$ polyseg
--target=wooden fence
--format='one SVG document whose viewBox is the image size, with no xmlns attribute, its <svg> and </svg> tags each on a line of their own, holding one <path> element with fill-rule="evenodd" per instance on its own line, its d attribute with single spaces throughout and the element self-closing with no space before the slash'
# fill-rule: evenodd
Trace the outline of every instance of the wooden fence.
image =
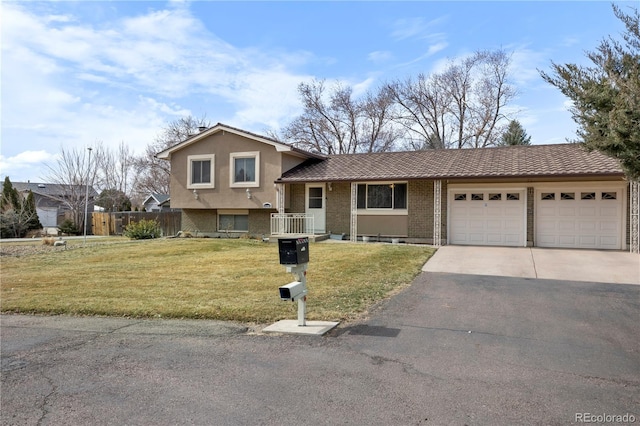
<svg viewBox="0 0 640 426">
<path fill-rule="evenodd" d="M 163 236 L 176 235 L 181 229 L 181 212 L 170 211 L 172 212 L 103 212 L 92 213 L 92 225 L 93 235 L 100 235 L 104 236 L 115 235 L 122 235 L 127 225 L 143 220 L 154 220 L 158 222 Z"/>
</svg>

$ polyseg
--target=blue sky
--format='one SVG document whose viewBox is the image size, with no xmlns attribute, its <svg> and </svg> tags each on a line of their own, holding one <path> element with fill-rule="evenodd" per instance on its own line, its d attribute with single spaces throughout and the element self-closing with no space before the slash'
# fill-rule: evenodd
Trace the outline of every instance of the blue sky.
<svg viewBox="0 0 640 426">
<path fill-rule="evenodd" d="M 588 64 L 584 52 L 593 50 L 606 35 L 618 37 L 624 26 L 613 14 L 610 2 L 554 2 L 550 1 L 450 2 L 415 1 L 407 2 L 327 2 L 111 1 L 1 2 L 2 33 L 0 174 L 14 181 L 46 181 L 47 164 L 53 164 L 61 148 L 83 148 L 99 142 L 114 147 L 123 142 L 140 154 L 167 122 L 189 114 L 259 133 L 280 129 L 302 111 L 296 87 L 315 78 L 352 86 L 356 94 L 375 89 L 385 82 L 440 70 L 448 59 L 465 56 L 477 50 L 504 49 L 512 53 L 512 80 L 520 94 L 507 110 L 524 125 L 534 144 L 561 143 L 574 136 L 576 127 L 566 109 L 567 101 L 558 90 L 541 79 L 537 69 L 549 71 L 551 62 Z M 638 1 L 618 2 L 622 6 L 638 6 Z"/>
</svg>

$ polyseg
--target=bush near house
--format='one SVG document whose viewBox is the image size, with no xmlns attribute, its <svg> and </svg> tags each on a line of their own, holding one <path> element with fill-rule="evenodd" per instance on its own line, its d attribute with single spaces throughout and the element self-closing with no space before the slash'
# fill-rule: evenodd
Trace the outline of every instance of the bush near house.
<svg viewBox="0 0 640 426">
<path fill-rule="evenodd" d="M 138 240 L 141 239 L 151 239 L 160 237 L 160 227 L 158 222 L 154 220 L 147 220 L 143 219 L 137 222 L 131 223 L 123 230 L 123 235 L 129 238 Z"/>
</svg>

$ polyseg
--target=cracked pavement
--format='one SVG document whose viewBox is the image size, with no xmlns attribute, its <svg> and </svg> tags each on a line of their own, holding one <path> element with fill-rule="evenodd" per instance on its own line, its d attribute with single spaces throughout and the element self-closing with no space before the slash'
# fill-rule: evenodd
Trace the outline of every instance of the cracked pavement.
<svg viewBox="0 0 640 426">
<path fill-rule="evenodd" d="M 632 414 L 640 423 L 640 286 L 424 272 L 406 290 L 373 309 L 365 320 L 341 325 L 325 337 L 260 334 L 259 328 L 213 321 L 145 320 L 2 315 L 1 324 L 2 385 L 1 390 L 1 425 L 211 425 L 268 425 L 367 424 L 374 425 L 505 424 L 568 424 L 574 422 L 576 413 Z"/>
</svg>

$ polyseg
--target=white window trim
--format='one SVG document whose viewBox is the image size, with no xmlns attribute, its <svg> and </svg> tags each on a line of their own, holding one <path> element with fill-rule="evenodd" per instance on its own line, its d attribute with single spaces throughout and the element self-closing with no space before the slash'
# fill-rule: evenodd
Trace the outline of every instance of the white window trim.
<svg viewBox="0 0 640 426">
<path fill-rule="evenodd" d="M 357 208 L 357 215 L 377 215 L 386 216 L 384 215 L 393 216 L 403 216 L 408 215 L 409 205 L 409 186 L 408 181 L 372 181 L 370 182 L 357 182 L 356 185 L 362 185 L 360 184 L 371 185 L 376 185 L 407 184 L 407 201 L 407 208 L 403 209 L 387 208 Z"/>
<path fill-rule="evenodd" d="M 189 155 L 187 158 L 188 165 L 187 166 L 187 180 L 188 178 L 187 187 L 188 189 L 215 188 L 215 154 L 204 154 L 202 155 Z M 211 160 L 211 165 L 210 169 L 211 183 L 192 183 L 192 161 L 203 161 L 205 160 Z"/>
<path fill-rule="evenodd" d="M 260 186 L 260 151 L 254 151 L 252 152 L 238 152 L 230 153 L 230 188 L 254 188 Z M 255 158 L 255 182 L 235 182 L 235 158 Z"/>
</svg>

